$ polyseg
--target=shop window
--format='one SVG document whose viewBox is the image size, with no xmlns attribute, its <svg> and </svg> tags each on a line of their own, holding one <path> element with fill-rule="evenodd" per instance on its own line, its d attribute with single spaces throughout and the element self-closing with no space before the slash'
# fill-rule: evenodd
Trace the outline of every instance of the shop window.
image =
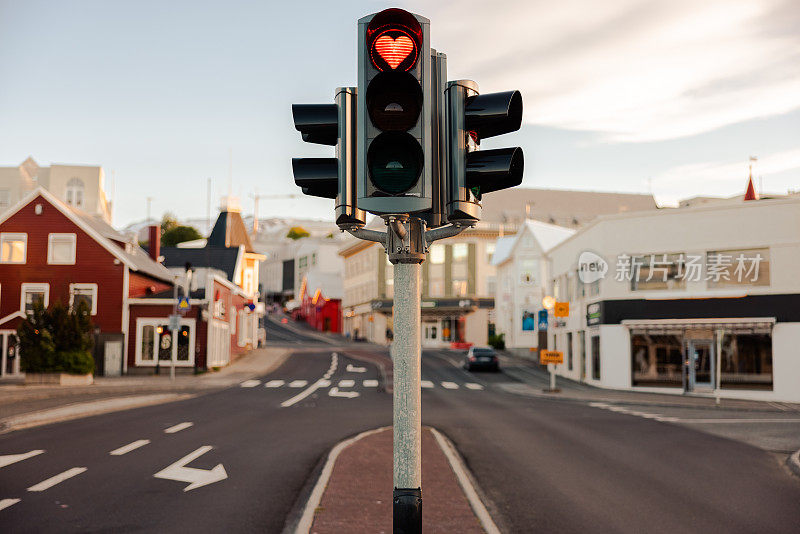
<svg viewBox="0 0 800 534">
<path fill-rule="evenodd" d="M 137 326 L 136 365 L 154 366 L 157 358 L 159 364 L 163 366 L 169 366 L 172 358 L 172 349 L 173 345 L 172 332 L 169 328 L 167 318 L 137 318 Z M 176 365 L 186 367 L 194 364 L 194 320 L 183 318 L 181 322 L 180 329 L 177 333 L 177 344 Z"/>
<path fill-rule="evenodd" d="M 772 341 L 770 333 L 735 333 L 724 335 L 720 360 L 721 364 L 721 388 L 726 389 L 761 389 L 772 390 L 773 384 L 772 353 Z"/>
<path fill-rule="evenodd" d="M 190 359 L 190 347 L 191 335 L 190 326 L 186 325 L 182 325 L 178 334 L 178 349 L 176 358 L 178 362 L 188 362 Z"/>
<path fill-rule="evenodd" d="M 591 348 L 592 370 L 592 378 L 595 380 L 600 380 L 601 373 L 600 336 L 591 336 Z"/>
<path fill-rule="evenodd" d="M 0 233 L 0 263 L 13 263 L 24 264 L 26 261 L 27 234 L 23 233 Z"/>
<path fill-rule="evenodd" d="M 631 291 L 684 289 L 687 277 L 687 268 L 686 257 L 683 253 L 667 254 L 661 253 L 636 256 L 630 257 L 631 283 Z M 617 265 L 618 273 L 620 269 L 625 267 L 624 262 Z"/>
<path fill-rule="evenodd" d="M 72 233 L 50 233 L 48 237 L 48 253 L 47 260 L 48 264 L 65 265 L 74 265 L 76 262 L 76 234 Z"/>
<path fill-rule="evenodd" d="M 662 333 L 654 333 L 642 332 L 631 335 L 632 381 L 632 386 L 682 387 L 683 381 L 683 350 L 682 337 L 678 335 L 666 335 Z"/>
<path fill-rule="evenodd" d="M 154 345 L 156 326 L 154 325 L 145 325 L 142 329 L 142 333 L 140 337 L 140 357 L 141 361 L 152 362 L 154 358 Z"/>
</svg>

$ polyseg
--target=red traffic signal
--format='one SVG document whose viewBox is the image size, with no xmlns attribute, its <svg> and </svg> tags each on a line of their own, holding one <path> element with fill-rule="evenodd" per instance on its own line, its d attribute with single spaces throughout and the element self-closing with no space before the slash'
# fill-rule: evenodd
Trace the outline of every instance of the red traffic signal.
<svg viewBox="0 0 800 534">
<path fill-rule="evenodd" d="M 423 35 L 421 25 L 414 16 L 402 9 L 392 8 L 379 12 L 370 22 L 367 29 L 366 38 L 369 55 L 374 67 L 380 71 L 387 71 L 394 70 L 407 71 L 415 65 L 419 57 Z"/>
</svg>

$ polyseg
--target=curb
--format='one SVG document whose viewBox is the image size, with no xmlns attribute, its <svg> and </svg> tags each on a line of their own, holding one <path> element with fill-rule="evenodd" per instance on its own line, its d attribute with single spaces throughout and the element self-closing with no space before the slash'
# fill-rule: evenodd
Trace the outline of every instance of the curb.
<svg viewBox="0 0 800 534">
<path fill-rule="evenodd" d="M 341 452 L 354 443 L 370 435 L 383 431 L 390 427 L 381 427 L 379 428 L 366 431 L 340 442 L 332 448 L 328 456 L 324 466 L 304 508 L 302 515 L 294 530 L 295 534 L 307 534 L 310 530 L 313 524 L 315 513 L 321 501 L 325 489 L 332 473 L 336 460 Z"/>
<path fill-rule="evenodd" d="M 790 469 L 796 476 L 800 477 L 800 450 L 793 452 L 793 454 L 787 459 L 787 463 Z"/>
</svg>

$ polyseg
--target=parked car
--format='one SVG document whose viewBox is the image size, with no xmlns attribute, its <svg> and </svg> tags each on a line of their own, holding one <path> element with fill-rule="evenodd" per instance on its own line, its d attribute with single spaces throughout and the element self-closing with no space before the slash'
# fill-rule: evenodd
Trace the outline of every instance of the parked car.
<svg viewBox="0 0 800 534">
<path fill-rule="evenodd" d="M 464 362 L 464 368 L 469 371 L 476 369 L 483 369 L 490 370 L 495 372 L 499 372 L 499 361 L 494 349 L 487 347 L 471 347 L 467 352 Z"/>
</svg>

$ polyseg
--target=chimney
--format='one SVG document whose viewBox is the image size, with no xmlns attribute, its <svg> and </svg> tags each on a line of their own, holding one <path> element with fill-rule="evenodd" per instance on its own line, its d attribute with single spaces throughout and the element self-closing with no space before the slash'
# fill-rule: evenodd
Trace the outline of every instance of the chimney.
<svg viewBox="0 0 800 534">
<path fill-rule="evenodd" d="M 160 227 L 157 225 L 150 225 L 148 228 L 149 233 L 148 246 L 148 251 L 149 255 L 154 261 L 158 262 L 160 254 Z"/>
</svg>

